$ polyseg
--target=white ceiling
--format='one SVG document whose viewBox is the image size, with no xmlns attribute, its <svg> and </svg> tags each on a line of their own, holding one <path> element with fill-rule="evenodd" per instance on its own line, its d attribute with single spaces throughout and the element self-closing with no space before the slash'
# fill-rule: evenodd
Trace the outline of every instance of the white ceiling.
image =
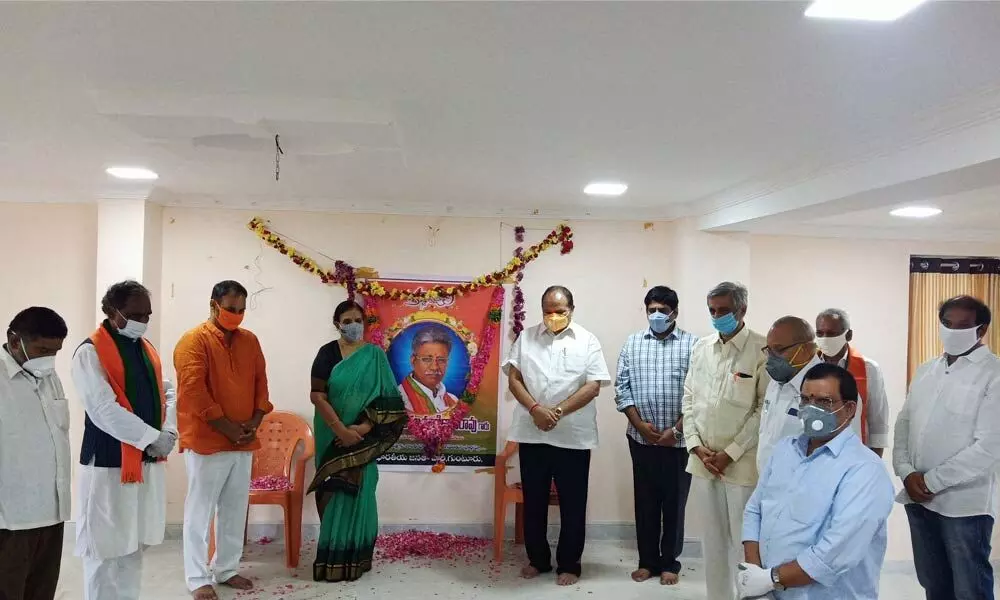
<svg viewBox="0 0 1000 600">
<path fill-rule="evenodd" d="M 1000 214 L 988 204 L 998 190 L 974 192 L 1000 181 L 1000 2 L 934 2 L 893 24 L 806 21 L 801 2 L 174 2 L 0 3 L 0 199 L 8 201 L 93 201 L 103 197 L 147 193 L 110 182 L 102 170 L 112 164 L 142 164 L 161 173 L 151 197 L 164 203 L 409 213 L 658 219 L 691 216 L 706 230 L 769 230 L 792 221 L 832 227 L 911 227 L 911 223 L 884 219 L 885 207 L 941 190 L 992 219 L 948 220 L 954 227 L 1000 226 Z M 585 182 L 601 177 L 628 181 L 628 195 L 616 200 L 591 200 L 580 193 Z M 274 182 L 274 134 L 285 149 L 280 182 Z"/>
</svg>

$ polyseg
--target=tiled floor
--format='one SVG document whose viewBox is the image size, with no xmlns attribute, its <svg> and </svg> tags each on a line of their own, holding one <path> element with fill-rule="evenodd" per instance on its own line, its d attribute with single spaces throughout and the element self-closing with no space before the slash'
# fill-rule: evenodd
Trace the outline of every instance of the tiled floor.
<svg viewBox="0 0 1000 600">
<path fill-rule="evenodd" d="M 350 600 L 391 598 L 395 600 L 455 600 L 469 598 L 529 598 L 536 600 L 589 597 L 616 600 L 650 599 L 705 600 L 704 581 L 699 558 L 686 561 L 680 585 L 664 588 L 654 581 L 638 584 L 628 578 L 637 556 L 634 550 L 619 542 L 588 541 L 584 577 L 577 586 L 566 588 L 557 587 L 552 576 L 526 582 L 517 578 L 520 556 L 518 550 L 498 569 L 484 558 L 456 564 L 430 563 L 398 564 L 380 564 L 360 581 L 350 584 L 321 584 L 312 582 L 310 568 L 315 545 L 310 543 L 304 548 L 302 566 L 295 571 L 284 569 L 281 546 L 252 544 L 246 549 L 244 574 L 254 580 L 259 587 L 252 593 L 225 591 L 220 597 L 253 600 L 307 600 L 319 598 Z M 149 551 L 144 565 L 142 600 L 180 600 L 189 597 L 185 589 L 180 541 L 170 541 Z M 884 600 L 917 600 L 922 594 L 912 570 L 903 565 L 889 564 L 883 572 L 880 597 Z M 67 551 L 57 597 L 61 600 L 82 599 L 80 562 Z"/>
</svg>

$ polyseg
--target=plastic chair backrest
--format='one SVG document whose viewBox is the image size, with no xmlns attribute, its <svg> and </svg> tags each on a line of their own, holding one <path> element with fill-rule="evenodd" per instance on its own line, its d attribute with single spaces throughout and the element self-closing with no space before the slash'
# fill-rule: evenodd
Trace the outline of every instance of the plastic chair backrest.
<svg viewBox="0 0 1000 600">
<path fill-rule="evenodd" d="M 313 456 L 315 449 L 315 443 L 311 429 L 306 421 L 297 414 L 281 411 L 273 411 L 265 416 L 257 432 L 257 436 L 261 444 L 261 448 L 253 453 L 252 477 L 271 476 L 282 476 L 291 479 L 292 461 L 300 441 L 304 445 L 302 458 L 307 459 Z"/>
</svg>

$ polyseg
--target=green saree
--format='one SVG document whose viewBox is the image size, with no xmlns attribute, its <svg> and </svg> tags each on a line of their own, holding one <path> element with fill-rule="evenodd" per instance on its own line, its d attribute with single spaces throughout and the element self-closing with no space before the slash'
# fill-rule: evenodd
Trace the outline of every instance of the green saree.
<svg viewBox="0 0 1000 600">
<path fill-rule="evenodd" d="M 309 488 L 309 492 L 316 492 L 321 526 L 313 577 L 315 581 L 354 581 L 371 569 L 375 542 L 378 531 L 376 492 L 379 475 L 375 460 L 387 451 L 398 439 L 406 425 L 407 415 L 386 355 L 380 348 L 366 344 L 336 364 L 329 376 L 327 387 L 328 400 L 344 424 L 370 423 L 373 427 L 360 443 L 348 448 L 337 447 L 334 443 L 336 435 L 317 413 L 314 419 L 316 447 L 316 475 Z"/>
</svg>

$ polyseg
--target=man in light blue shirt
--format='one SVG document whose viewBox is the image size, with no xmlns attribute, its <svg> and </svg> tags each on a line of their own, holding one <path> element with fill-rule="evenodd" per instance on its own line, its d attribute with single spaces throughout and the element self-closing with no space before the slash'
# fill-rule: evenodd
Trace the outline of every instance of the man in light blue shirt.
<svg viewBox="0 0 1000 600">
<path fill-rule="evenodd" d="M 848 371 L 837 365 L 825 363 L 810 368 L 803 381 L 799 414 L 804 426 L 803 436 L 784 438 L 776 447 L 745 510 L 743 536 L 746 562 L 739 565 L 737 582 L 740 598 L 756 598 L 771 593 L 778 600 L 877 600 L 880 572 L 887 544 L 886 522 L 893 505 L 893 484 L 880 458 L 866 447 L 849 426 L 857 410 L 858 392 L 856 381 Z"/>
</svg>

